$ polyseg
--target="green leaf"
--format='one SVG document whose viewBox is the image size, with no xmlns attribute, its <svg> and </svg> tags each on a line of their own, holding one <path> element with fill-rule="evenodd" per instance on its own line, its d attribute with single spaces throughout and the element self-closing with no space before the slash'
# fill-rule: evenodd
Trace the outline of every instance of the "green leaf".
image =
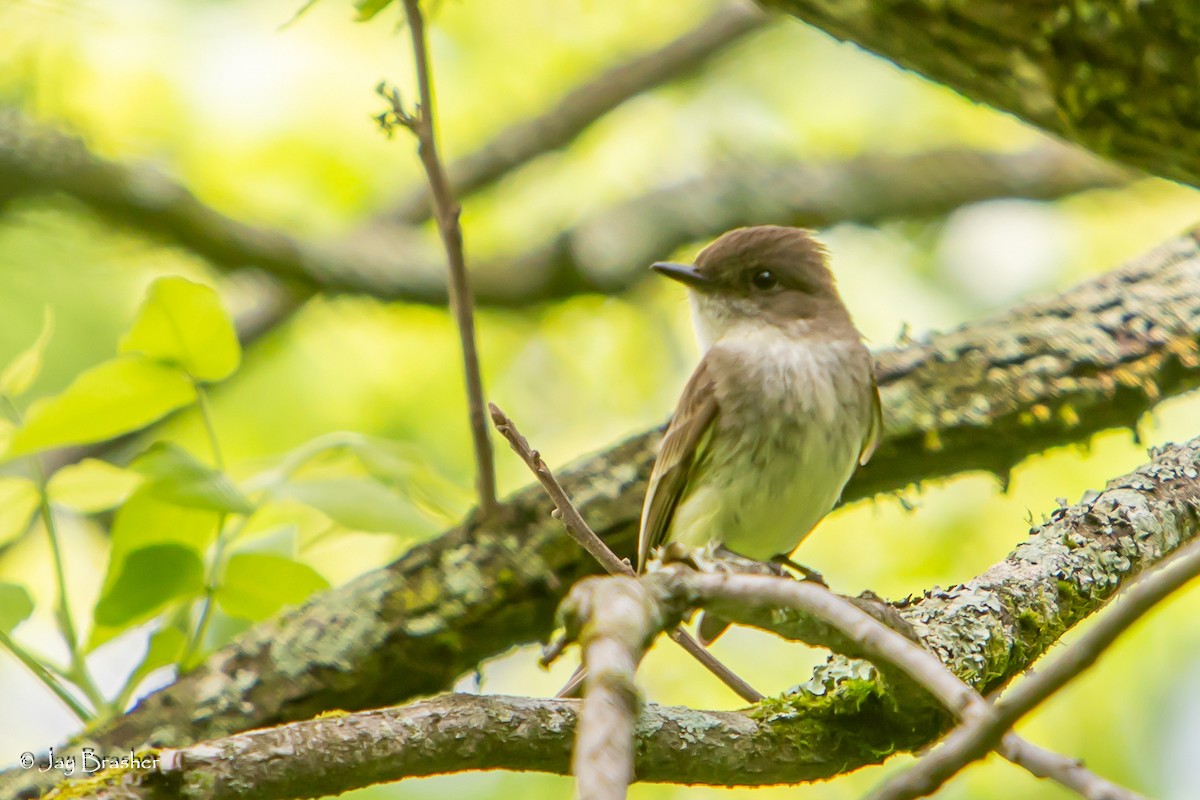
<svg viewBox="0 0 1200 800">
<path fill-rule="evenodd" d="M 125 629 L 148 619 L 174 600 L 199 594 L 204 589 L 204 567 L 198 554 L 191 548 L 176 544 L 155 544 L 131 552 L 125 560 L 119 576 L 103 594 L 94 609 L 94 619 L 99 627 Z"/>
<path fill-rule="evenodd" d="M 52 335 L 54 324 L 52 309 L 47 307 L 44 313 L 43 326 L 36 340 L 27 348 L 16 356 L 0 374 L 0 395 L 15 397 L 22 395 L 28 390 L 40 373 L 45 349 Z"/>
<path fill-rule="evenodd" d="M 459 519 L 472 503 L 473 495 L 428 466 L 428 459 L 416 448 L 409 444 L 379 437 L 359 436 L 347 443 L 365 469 L 378 480 L 403 494 L 416 507 L 436 519 L 440 526 Z"/>
<path fill-rule="evenodd" d="M 354 0 L 354 6 L 357 12 L 357 16 L 356 21 L 367 21 L 371 19 L 386 7 L 391 4 L 392 0 Z"/>
<path fill-rule="evenodd" d="M 239 540 L 232 550 L 236 553 L 253 553 L 274 555 L 290 559 L 297 553 L 297 541 L 299 534 L 299 527 L 295 522 L 273 526 L 252 532 L 247 532 L 246 528 L 242 528 Z M 327 524 L 322 517 L 321 524 Z"/>
<path fill-rule="evenodd" d="M 295 500 L 317 509 L 343 526 L 354 530 L 390 533 L 409 533 L 414 529 L 426 529 L 430 524 L 400 497 L 375 481 L 347 478 L 297 480 L 279 487 L 273 494 L 275 498 Z"/>
<path fill-rule="evenodd" d="M 5 582 L 0 582 L 0 633 L 8 634 L 12 632 L 17 626 L 31 615 L 34 608 L 34 602 L 28 591 L 21 585 Z"/>
<path fill-rule="evenodd" d="M 316 591 L 328 588 L 328 582 L 308 565 L 286 558 L 262 553 L 241 553 L 231 556 L 225 567 L 215 598 L 222 610 L 229 615 L 254 620 L 265 619 L 278 613 L 284 606 L 301 603 Z"/>
<path fill-rule="evenodd" d="M 248 515 L 254 507 L 225 474 L 202 463 L 185 450 L 173 444 L 161 442 L 153 445 L 133 461 L 131 468 L 148 478 L 146 491 L 159 499 L 182 506 Z"/>
<path fill-rule="evenodd" d="M 147 492 L 144 487 L 135 491 L 117 511 L 112 525 L 110 555 L 101 595 L 106 595 L 115 585 L 125 570 L 126 561 L 134 552 L 152 545 L 172 545 L 189 550 L 200 560 L 215 537 L 218 514 L 212 511 L 181 507 L 158 499 Z M 88 650 L 98 646 L 122 631 L 96 628 L 89 639 Z"/>
<path fill-rule="evenodd" d="M 181 368 L 196 379 L 207 382 L 223 380 L 237 369 L 241 353 L 236 331 L 215 290 L 208 286 L 179 277 L 159 278 L 152 284 L 130 330 L 120 342 L 119 353 L 141 353 L 153 359 Z"/>
<path fill-rule="evenodd" d="M 24 477 L 0 477 L 0 545 L 13 541 L 22 535 L 28 527 L 31 519 L 39 506 L 40 498 L 36 484 Z"/>
<path fill-rule="evenodd" d="M 30 409 L 23 426 L 13 434 L 5 456 L 9 458 L 56 447 L 100 441 L 136 430 L 195 400 L 195 391 L 187 376 L 177 370 L 137 356 L 126 356 L 102 363 L 82 373 L 61 394 L 38 401 Z"/>
<path fill-rule="evenodd" d="M 55 472 L 48 481 L 47 492 L 52 502 L 86 514 L 96 513 L 114 508 L 124 502 L 143 481 L 141 475 L 98 459 L 89 458 L 74 464 L 67 465 Z"/>
<path fill-rule="evenodd" d="M 168 624 L 153 633 L 149 639 L 147 651 L 140 663 L 134 669 L 127 680 L 127 684 L 130 690 L 136 689 L 137 685 L 152 672 L 162 667 L 177 663 L 183 653 L 187 638 L 185 633 L 174 625 Z"/>
</svg>

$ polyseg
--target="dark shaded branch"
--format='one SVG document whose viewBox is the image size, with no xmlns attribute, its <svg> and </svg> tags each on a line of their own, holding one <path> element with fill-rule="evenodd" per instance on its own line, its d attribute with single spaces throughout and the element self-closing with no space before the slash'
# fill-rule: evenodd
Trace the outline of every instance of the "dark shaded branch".
<svg viewBox="0 0 1200 800">
<path fill-rule="evenodd" d="M 932 218 L 964 205 L 1002 197 L 1049 199 L 1063 196 L 1085 173 L 1110 186 L 1130 179 L 1131 175 L 1081 153 L 1053 144 L 1013 155 L 963 151 L 942 151 L 898 157 L 868 155 L 837 163 L 770 163 L 748 160 L 718 165 L 703 176 L 648 193 L 594 213 L 538 248 L 493 262 L 491 270 L 514 275 L 516 295 L 536 290 L 519 276 L 537 276 L 554 296 L 590 291 L 610 292 L 622 289 L 643 273 L 646 264 L 681 246 L 715 236 L 734 227 L 759 224 L 777 224 L 819 228 L 842 222 L 873 224 L 891 218 Z"/>
<path fill-rule="evenodd" d="M 691 73 L 732 44 L 765 25 L 768 18 L 754 7 L 739 2 L 719 9 L 696 27 L 661 47 L 613 67 L 570 91 L 545 112 L 501 131 L 481 148 L 449 164 L 447 170 L 454 193 L 461 198 L 489 185 L 510 172 L 539 156 L 566 146 L 597 120 L 629 99 L 674 79 Z M 391 224 L 416 224 L 427 220 L 431 213 L 428 191 L 417 189 L 405 196 L 386 217 Z"/>
<path fill-rule="evenodd" d="M 945 213 L 965 203 L 1007 196 L 1049 199 L 1092 188 L 1120 185 L 1129 175 L 1059 146 L 1013 155 L 991 155 L 955 150 L 918 156 L 866 157 L 843 163 L 804 165 L 740 164 L 717 168 L 707 177 L 613 207 L 530 252 L 475 263 L 475 297 L 481 306 L 521 306 L 589 291 L 616 292 L 643 278 L 646 265 L 679 244 L 715 235 L 742 222 L 784 222 L 814 226 L 845 219 L 869 222 L 892 216 L 920 216 Z M 96 156 L 82 142 L 8 113 L 0 114 L 0 207 L 18 198 L 62 194 L 79 201 L 106 221 L 162 242 L 187 249 L 219 269 L 233 271 L 250 265 L 304 292 L 348 292 L 442 306 L 447 299 L 442 261 L 435 245 L 421 232 L 407 226 L 371 231 L 339 243 L 313 243 L 281 232 L 241 223 L 200 202 L 186 187 L 149 168 L 125 165 Z M 730 216 L 739 203 L 748 207 Z"/>
<path fill-rule="evenodd" d="M 769 0 L 769 4 L 956 90 L 972 100 L 984 102 L 1092 150 L 1155 174 L 1200 186 L 1200 113 L 1197 109 L 1195 55 L 1200 50 L 1200 7 L 1187 2 L 1141 4 L 1049 2 L 1015 4 L 998 0 L 953 5 L 936 0 L 870 0 L 853 4 L 814 0 Z"/>
<path fill-rule="evenodd" d="M 120 747 L 151 738 L 171 745 L 222 736 L 240 729 L 308 717 L 327 709 L 376 707 L 443 689 L 482 661 L 519 643 L 546 639 L 553 627 L 553 611 L 565 588 L 597 567 L 561 530 L 539 486 L 514 495 L 486 525 L 469 522 L 435 540 L 419 545 L 393 564 L 315 598 L 304 607 L 255 627 L 170 687 L 145 698 L 135 710 L 94 734 L 101 743 Z M 969 469 L 987 469 L 1003 474 L 1028 455 L 1114 427 L 1129 426 L 1164 397 L 1181 394 L 1200 383 L 1200 247 L 1190 233 L 1177 238 L 1116 271 L 1062 294 L 877 356 L 885 411 L 885 437 L 873 460 L 847 486 L 847 501 Z M 633 553 L 636 523 L 658 433 L 649 431 L 559 473 L 563 486 L 592 527 L 619 556 Z M 1083 614 L 1095 608 L 1111 587 L 1089 584 L 1063 599 L 1063 612 L 1046 605 L 1068 589 L 1053 582 L 1036 586 L 1047 598 L 1021 600 L 1041 609 L 1031 629 L 997 631 L 990 642 L 1012 642 L 1012 652 L 982 645 L 975 664 L 995 679 L 1015 673 L 1051 640 L 1063 613 Z M 960 594 L 945 591 L 936 599 L 953 607 Z M 8 778 L 0 782 L 0 795 L 10 793 Z M 1074 575 L 1070 559 L 1056 565 Z"/>
</svg>

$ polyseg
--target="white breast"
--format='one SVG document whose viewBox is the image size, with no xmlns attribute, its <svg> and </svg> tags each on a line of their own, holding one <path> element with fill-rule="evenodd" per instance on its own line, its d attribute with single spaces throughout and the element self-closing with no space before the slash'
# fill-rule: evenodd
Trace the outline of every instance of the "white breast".
<svg viewBox="0 0 1200 800">
<path fill-rule="evenodd" d="M 716 345 L 730 354 L 734 369 L 720 379 L 720 414 L 708 448 L 710 455 L 691 492 L 678 507 L 668 538 L 696 547 L 718 542 L 741 555 L 762 560 L 791 551 L 834 505 L 854 469 L 870 421 L 870 358 L 859 341 L 795 338 L 773 328 L 758 326 L 725 334 Z"/>
</svg>

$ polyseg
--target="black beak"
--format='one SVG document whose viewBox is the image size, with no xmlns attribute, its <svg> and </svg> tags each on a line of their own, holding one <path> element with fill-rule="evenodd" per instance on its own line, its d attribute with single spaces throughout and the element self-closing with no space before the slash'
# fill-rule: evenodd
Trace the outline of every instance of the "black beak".
<svg viewBox="0 0 1200 800">
<path fill-rule="evenodd" d="M 695 266 L 669 262 L 656 262 L 650 268 L 667 277 L 680 282 L 690 287 L 698 289 L 708 288 L 711 284 L 710 279 L 698 271 Z"/>
</svg>

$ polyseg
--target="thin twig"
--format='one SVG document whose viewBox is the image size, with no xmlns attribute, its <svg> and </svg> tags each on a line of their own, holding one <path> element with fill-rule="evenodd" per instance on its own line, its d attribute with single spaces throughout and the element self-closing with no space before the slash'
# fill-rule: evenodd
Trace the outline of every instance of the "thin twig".
<svg viewBox="0 0 1200 800">
<path fill-rule="evenodd" d="M 563 524 L 570 536 L 591 555 L 611 574 L 632 577 L 636 574 L 628 560 L 618 558 L 587 524 L 537 451 L 532 449 L 526 439 L 498 406 L 490 402 L 489 407 L 494 425 L 540 482 L 556 507 L 556 516 Z M 743 699 L 751 704 L 759 702 L 765 697 L 726 667 L 685 631 L 677 627 L 670 631 L 669 636 Z M 561 693 L 574 691 L 584 679 L 584 672 L 579 669 Z"/>
<path fill-rule="evenodd" d="M 874 800 L 905 800 L 930 794 L 973 761 L 985 756 L 999 738 L 1019 720 L 1092 664 L 1127 629 L 1166 597 L 1200 575 L 1200 542 L 1193 542 L 1137 579 L 1115 599 L 1112 609 L 1074 643 L 1063 651 L 1045 667 L 1007 691 L 989 716 L 964 723 L 946 737 L 941 746 L 908 770 L 895 775 L 876 789 L 870 797 Z M 1099 799 L 1115 796 L 1103 791 L 1080 791 L 1085 797 Z"/>
<path fill-rule="evenodd" d="M 989 701 L 950 671 L 938 657 L 879 621 L 847 599 L 816 583 L 762 575 L 710 575 L 677 572 L 695 602 L 707 606 L 720 601 L 722 616 L 737 619 L 736 611 L 752 607 L 787 608 L 809 615 L 833 627 L 853 644 L 846 654 L 866 658 L 879 666 L 896 668 L 931 695 L 967 727 L 986 726 L 993 731 L 998 714 Z M 1008 730 L 1011 722 L 998 729 L 983 751 L 994 748 L 1005 758 L 1040 777 L 1048 777 L 1092 800 L 1136 800 L 1139 795 L 1093 774 L 1076 761 L 1034 746 Z M 890 800 L 919 795 L 885 795 Z M 870 800 L 882 800 L 883 795 L 873 793 Z"/>
<path fill-rule="evenodd" d="M 398 92 L 381 93 L 391 101 L 395 121 L 414 132 L 418 141 L 418 152 L 428 178 L 438 228 L 446 253 L 449 272 L 449 298 L 460 336 L 477 473 L 476 478 L 480 517 L 487 518 L 497 508 L 493 455 L 486 418 L 483 387 L 476 343 L 472 294 L 465 262 L 460 216 L 461 210 L 455 199 L 437 150 L 435 132 L 431 69 L 426 45 L 424 21 L 418 0 L 405 0 L 404 5 L 410 32 L 418 82 L 419 105 L 412 114 L 402 107 Z"/>
<path fill-rule="evenodd" d="M 694 28 L 656 49 L 639 55 L 604 71 L 591 80 L 574 88 L 543 113 L 512 125 L 499 133 L 481 148 L 448 164 L 447 173 L 456 196 L 464 197 L 494 183 L 502 177 L 539 156 L 566 146 L 601 117 L 633 97 L 693 71 L 746 35 L 765 26 L 770 18 L 752 4 L 737 2 L 720 8 Z M 385 217 L 390 224 L 416 224 L 427 220 L 431 213 L 429 192 L 422 188 L 409 192 Z"/>
<path fill-rule="evenodd" d="M 218 514 L 216 522 L 216 536 L 205 574 L 204 594 L 196 622 L 178 663 L 181 670 L 186 670 L 194 666 L 192 661 L 201 651 L 210 621 L 218 587 L 218 577 L 222 567 L 224 551 L 231 537 L 225 529 L 228 513 L 223 511 Z M 223 472 L 225 464 L 213 414 L 207 391 L 199 381 L 190 377 L 196 397 L 196 407 L 209 442 L 214 466 L 217 471 Z"/>
</svg>

